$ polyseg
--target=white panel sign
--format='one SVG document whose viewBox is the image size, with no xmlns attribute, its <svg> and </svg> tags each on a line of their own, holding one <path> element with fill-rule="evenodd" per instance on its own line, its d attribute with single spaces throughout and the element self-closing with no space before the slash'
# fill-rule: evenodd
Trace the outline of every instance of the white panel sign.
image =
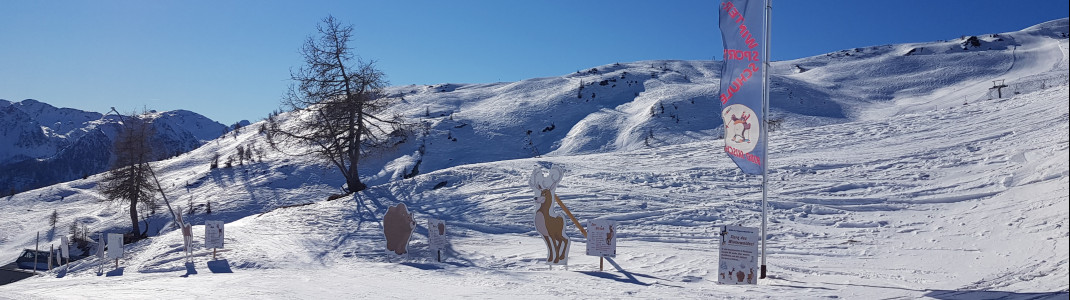
<svg viewBox="0 0 1070 300">
<path fill-rule="evenodd" d="M 719 267 L 718 284 L 756 284 L 758 278 L 756 274 L 760 271 L 758 264 L 758 245 L 760 237 L 757 228 L 737 226 L 722 226 L 720 233 L 720 244 Z"/>
<path fill-rule="evenodd" d="M 587 225 L 587 244 L 586 253 L 588 256 L 611 257 L 615 257 L 616 253 L 617 221 L 599 220 L 588 220 Z"/>
<path fill-rule="evenodd" d="M 109 233 L 107 237 L 108 241 L 107 246 L 107 258 L 112 259 L 117 259 L 123 257 L 123 234 L 113 233 Z"/>
<path fill-rule="evenodd" d="M 224 225 L 223 221 L 205 221 L 205 248 L 224 248 Z"/>
<path fill-rule="evenodd" d="M 61 254 L 60 252 L 62 258 L 70 258 L 69 248 L 69 244 L 68 240 L 66 236 L 61 236 L 60 238 L 61 242 L 60 249 Z"/>
<path fill-rule="evenodd" d="M 446 235 L 446 229 L 445 222 L 442 220 L 432 218 L 428 218 L 428 226 L 429 246 L 431 250 L 444 250 L 448 242 Z"/>
</svg>

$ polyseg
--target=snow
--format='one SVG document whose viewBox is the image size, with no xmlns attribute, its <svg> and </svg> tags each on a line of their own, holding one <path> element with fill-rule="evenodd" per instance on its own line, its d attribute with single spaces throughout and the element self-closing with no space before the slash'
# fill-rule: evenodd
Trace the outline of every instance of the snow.
<svg viewBox="0 0 1070 300">
<path fill-rule="evenodd" d="M 396 148 L 368 159 L 362 168 L 369 190 L 327 202 L 343 182 L 335 170 L 314 159 L 267 151 L 262 160 L 214 170 L 207 168 L 213 154 L 233 155 L 237 146 L 267 147 L 255 124 L 155 166 L 170 200 L 182 210 L 211 201 L 212 215 L 200 207 L 193 216 L 196 253 L 189 265 L 183 260 L 181 231 L 171 225 L 165 209 L 149 218 L 153 237 L 128 246 L 119 267 L 91 258 L 73 263 L 71 267 L 0 287 L 0 298 L 143 298 L 149 295 L 256 298 L 360 298 L 436 296 L 446 298 L 810 298 L 1065 299 L 1069 295 L 1070 123 L 1067 18 L 1015 32 L 978 36 L 983 46 L 962 50 L 960 40 L 860 48 L 773 64 L 773 114 L 786 124 L 770 134 L 769 277 L 752 286 L 718 285 L 716 225 L 760 225 L 760 178 L 742 175 L 723 153 L 714 98 L 720 63 L 705 61 L 648 61 L 608 65 L 567 75 L 508 83 L 391 87 L 390 94 L 404 96 L 390 111 L 428 124 L 427 135 L 417 133 Z M 129 231 L 129 218 L 118 203 L 104 202 L 95 188 L 99 175 L 0 199 L 0 260 L 11 261 L 21 248 L 31 248 L 38 229 L 50 244 L 76 218 L 96 232 Z M 601 218 L 619 222 L 617 265 L 598 271 L 598 258 L 583 255 L 585 239 L 572 224 L 566 231 L 574 243 L 568 269 L 543 265 L 546 250 L 533 225 L 534 194 L 527 183 L 533 166 L 566 170 L 557 192 L 579 220 Z M 405 202 L 419 224 L 404 257 L 386 253 L 380 220 L 387 206 Z M 451 244 L 437 263 L 428 247 L 426 217 L 446 220 Z M 215 262 L 203 239 L 205 220 L 226 221 L 226 248 Z M 996 98 L 987 91 L 993 79 L 1006 79 L 1005 98 Z M 56 209 L 61 227 L 49 232 L 47 217 Z M 401 179 L 418 161 L 420 173 L 410 179 Z M 380 207 L 358 205 L 359 200 L 380 202 Z M 280 116 L 281 122 L 301 115 L 293 113 Z M 905 56 L 913 48 L 928 50 Z"/>
</svg>

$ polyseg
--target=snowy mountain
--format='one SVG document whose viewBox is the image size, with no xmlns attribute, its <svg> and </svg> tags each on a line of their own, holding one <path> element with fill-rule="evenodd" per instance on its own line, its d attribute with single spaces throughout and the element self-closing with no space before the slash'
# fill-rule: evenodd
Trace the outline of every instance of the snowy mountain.
<svg viewBox="0 0 1070 300">
<path fill-rule="evenodd" d="M 1066 299 L 1070 272 L 1070 110 L 1069 19 L 1059 19 L 1019 31 L 923 43 L 863 47 L 772 64 L 772 114 L 780 126 L 770 134 L 769 277 L 752 286 L 718 285 L 716 225 L 758 226 L 761 212 L 759 178 L 742 175 L 724 154 L 716 98 L 720 61 L 644 61 L 600 66 L 561 76 L 504 83 L 391 87 L 388 92 L 399 100 L 386 113 L 399 114 L 420 125 L 399 144 L 364 158 L 362 168 L 369 190 L 328 202 L 345 180 L 319 160 L 267 150 L 265 136 L 250 129 L 155 164 L 169 200 L 194 223 L 195 257 L 187 264 L 181 251 L 182 237 L 166 213 L 146 213 L 153 237 L 128 246 L 117 270 L 112 262 L 89 257 L 65 269 L 0 287 L 0 295 L 14 298 L 51 297 L 127 298 L 167 292 L 198 297 L 338 298 L 439 296 L 449 298 L 809 298 Z M 71 222 L 87 225 L 91 232 L 125 232 L 130 226 L 119 203 L 102 202 L 96 190 L 99 175 L 0 198 L 0 260 L 12 261 L 20 248 L 33 248 L 36 232 L 52 244 Z M 573 240 L 568 270 L 544 266 L 546 249 L 534 226 L 534 193 L 528 185 L 533 166 L 565 168 L 558 194 L 579 220 L 603 218 L 620 222 L 616 266 L 598 272 L 598 258 L 583 256 L 585 239 L 570 221 L 566 233 Z M 381 222 L 387 206 L 404 202 L 416 216 L 418 226 L 405 257 L 386 253 Z M 451 246 L 437 263 L 428 247 L 425 217 L 447 220 Z M 203 242 L 205 220 L 226 221 L 226 249 L 215 262 Z M 239 147 L 261 149 L 256 160 L 217 169 L 208 168 L 213 156 L 234 157 Z M 55 211 L 60 217 L 60 229 L 49 229 L 46 219 Z M 301 111 L 278 116 L 284 126 Z M 1004 80 L 1002 91 L 991 90 L 994 80 Z"/>
<path fill-rule="evenodd" d="M 18 102 L 0 101 L 0 158 L 0 194 L 10 195 L 12 191 L 23 191 L 83 177 L 105 171 L 108 167 L 112 157 L 110 150 L 113 138 L 119 127 L 120 120 L 117 116 L 66 108 L 60 108 L 31 99 Z M 198 114 L 189 111 L 178 110 L 166 112 L 150 112 L 138 117 L 151 120 L 157 134 L 153 138 L 159 152 L 157 158 L 165 158 L 187 152 L 223 134 L 227 127 Z"/>
</svg>

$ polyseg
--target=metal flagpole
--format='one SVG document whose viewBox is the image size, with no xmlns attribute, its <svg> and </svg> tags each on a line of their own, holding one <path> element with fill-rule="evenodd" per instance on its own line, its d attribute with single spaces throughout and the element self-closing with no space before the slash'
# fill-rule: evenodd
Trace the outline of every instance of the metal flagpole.
<svg viewBox="0 0 1070 300">
<path fill-rule="evenodd" d="M 764 29 L 764 42 L 763 83 L 763 92 L 762 96 L 763 106 L 761 131 L 763 131 L 761 135 L 762 143 L 765 149 L 763 166 L 762 183 L 762 197 L 761 250 L 761 254 L 760 279 L 765 279 L 767 274 L 766 259 L 766 251 L 767 197 L 767 184 L 769 156 L 768 132 L 769 98 L 769 84 L 770 50 L 771 0 L 765 0 Z"/>
</svg>

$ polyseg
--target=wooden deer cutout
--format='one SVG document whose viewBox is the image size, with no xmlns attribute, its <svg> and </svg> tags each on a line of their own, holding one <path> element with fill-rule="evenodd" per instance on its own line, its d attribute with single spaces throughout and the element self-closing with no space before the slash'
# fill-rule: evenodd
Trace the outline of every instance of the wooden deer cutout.
<svg viewBox="0 0 1070 300">
<path fill-rule="evenodd" d="M 536 194 L 535 198 L 536 210 L 534 214 L 534 218 L 536 229 L 540 234 L 546 244 L 548 253 L 546 263 L 551 264 L 567 264 L 567 260 L 570 241 L 565 234 L 565 219 L 560 213 L 552 210 L 555 197 L 555 188 L 563 176 L 563 170 L 554 165 L 549 172 L 549 176 L 544 176 L 542 169 L 538 167 L 534 169 L 530 183 Z"/>
</svg>

